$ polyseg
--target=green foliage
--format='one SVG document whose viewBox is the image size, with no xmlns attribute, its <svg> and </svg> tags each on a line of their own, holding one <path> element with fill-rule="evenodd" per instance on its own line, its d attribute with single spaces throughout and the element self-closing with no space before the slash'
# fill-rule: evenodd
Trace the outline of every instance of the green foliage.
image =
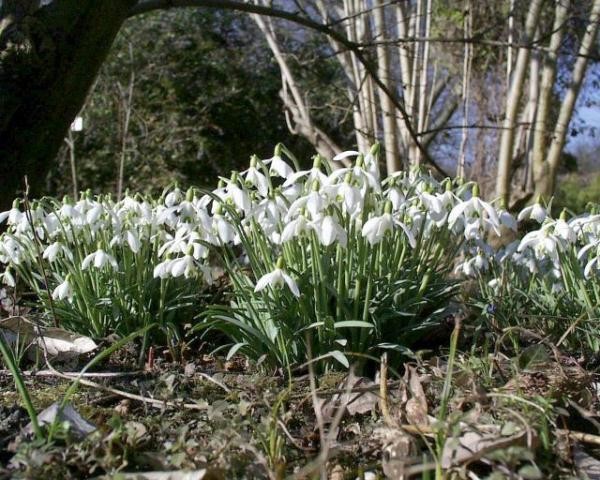
<svg viewBox="0 0 600 480">
<path fill-rule="evenodd" d="M 569 174 L 560 181 L 553 203 L 556 213 L 566 209 L 575 214 L 580 214 L 588 211 L 592 205 L 600 203 L 600 174 L 590 175 L 587 181 L 579 174 Z"/>
<path fill-rule="evenodd" d="M 187 9 L 151 14 L 129 20 L 120 33 L 83 111 L 84 127 L 83 132 L 73 132 L 80 188 L 98 193 L 115 192 L 121 154 L 125 154 L 124 187 L 140 192 L 160 193 L 164 186 L 175 181 L 182 185 L 210 185 L 215 177 L 247 162 L 249 150 L 265 156 L 272 148 L 273 139 L 283 140 L 302 152 L 308 145 L 289 135 L 278 94 L 280 87 L 279 71 L 253 22 L 248 16 L 208 9 Z M 50 176 L 48 191 L 61 195 L 73 191 L 65 180 L 71 178 L 66 148 L 59 166 Z M 128 132 L 124 131 L 125 114 L 129 108 L 131 117 Z M 132 102 L 128 103 L 128 89 L 133 81 Z"/>
</svg>

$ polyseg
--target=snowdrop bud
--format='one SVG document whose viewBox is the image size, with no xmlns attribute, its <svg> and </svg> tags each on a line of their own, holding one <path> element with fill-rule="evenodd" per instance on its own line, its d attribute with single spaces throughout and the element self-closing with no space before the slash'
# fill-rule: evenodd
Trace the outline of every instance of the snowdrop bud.
<svg viewBox="0 0 600 480">
<path fill-rule="evenodd" d="M 452 182 L 450 178 L 446 178 L 443 182 L 444 188 L 446 192 L 448 192 L 452 191 Z"/>
<path fill-rule="evenodd" d="M 376 144 L 373 144 L 370 150 L 370 154 L 376 157 L 379 155 L 381 148 L 380 144 L 378 143 L 374 143 Z"/>
<path fill-rule="evenodd" d="M 194 190 L 191 186 L 186 192 L 185 200 L 188 202 L 192 202 L 194 198 Z"/>
<path fill-rule="evenodd" d="M 568 216 L 566 209 L 563 208 L 563 210 L 561 212 L 559 219 L 565 221 L 567 220 L 567 214 Z"/>
<path fill-rule="evenodd" d="M 252 155 L 250 161 L 250 168 L 256 168 L 258 162 L 258 158 L 256 155 Z"/>
<path fill-rule="evenodd" d="M 475 197 L 479 197 L 480 193 L 479 186 L 476 182 L 473 186 L 472 191 L 472 196 Z"/>
<path fill-rule="evenodd" d="M 359 167 L 363 167 L 364 165 L 364 156 L 363 154 L 359 154 L 357 157 L 356 162 L 356 166 Z"/>
<path fill-rule="evenodd" d="M 277 261 L 276 266 L 277 269 L 283 269 L 285 265 L 285 263 L 284 258 L 280 256 Z"/>
<path fill-rule="evenodd" d="M 280 143 L 278 143 L 275 147 L 273 156 L 276 157 L 280 157 L 282 153 L 282 144 Z"/>
<path fill-rule="evenodd" d="M 318 169 L 320 169 L 322 161 L 320 155 L 315 155 L 313 158 L 313 168 Z"/>
</svg>

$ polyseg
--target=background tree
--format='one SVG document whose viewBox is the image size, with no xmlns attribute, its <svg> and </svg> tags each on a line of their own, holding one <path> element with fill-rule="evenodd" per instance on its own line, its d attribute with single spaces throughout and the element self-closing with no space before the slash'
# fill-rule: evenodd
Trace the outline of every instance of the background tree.
<svg viewBox="0 0 600 480">
<path fill-rule="evenodd" d="M 345 0 L 336 3 L 317 0 L 239 2 L 230 0 L 122 0 L 18 2 L 14 0 L 2 2 L 0 22 L 0 160 L 9 174 L 0 191 L 5 207 L 25 173 L 34 174 L 33 181 L 39 184 L 56 153 L 76 112 L 80 109 L 111 44 L 126 17 L 157 10 L 188 6 L 212 7 L 270 16 L 278 21 L 256 20 L 272 50 L 274 45 L 281 51 L 275 55 L 284 80 L 282 91 L 290 127 L 320 148 L 339 149 L 337 139 L 312 114 L 323 105 L 310 103 L 312 92 L 303 91 L 292 68 L 289 76 L 283 67 L 290 59 L 286 44 L 281 44 L 283 20 L 324 35 L 329 46 L 320 51 L 338 61 L 359 149 L 378 138 L 386 148 L 386 165 L 389 171 L 408 165 L 426 163 L 440 170 L 435 158 L 436 150 L 447 158 L 458 159 L 459 172 L 472 173 L 473 137 L 477 129 L 501 131 L 496 192 L 505 199 L 509 198 L 519 164 L 526 170 L 522 199 L 531 198 L 533 192 L 546 196 L 552 191 L 569 124 L 590 58 L 595 58 L 594 49 L 600 11 L 600 0 L 581 2 L 504 0 L 493 5 L 479 0 L 443 2 L 432 0 L 407 0 L 389 3 L 372 0 Z M 486 105 L 474 104 L 477 81 L 488 83 L 487 97 L 498 105 L 491 114 Z M 573 68 L 566 88 L 561 90 L 553 77 L 559 78 L 564 68 Z M 494 136 L 477 133 L 479 141 L 491 150 Z M 542 160 L 533 161 L 533 152 L 541 152 L 538 146 L 550 143 Z M 487 117 L 486 123 L 471 125 L 470 118 L 479 118 L 483 111 Z M 458 35 L 436 35 L 448 25 L 455 29 Z M 540 111 L 556 112 L 555 119 L 544 118 Z M 547 99 L 558 109 L 539 107 Z M 312 38 L 309 33 L 294 37 L 297 41 Z M 477 62 L 488 51 L 491 62 Z M 123 132 L 135 127 L 130 118 Z M 121 98 L 128 98 L 123 88 Z"/>
<path fill-rule="evenodd" d="M 85 125 L 82 132 L 74 134 L 78 181 L 81 189 L 91 188 L 96 192 L 118 192 L 122 159 L 124 186 L 137 191 L 161 191 L 169 182 L 177 181 L 181 185 L 212 185 L 217 175 L 229 175 L 229 171 L 247 164 L 249 156 L 254 153 L 266 158 L 271 156 L 276 141 L 284 142 L 301 156 L 309 157 L 314 149 L 304 140 L 288 132 L 281 107 L 276 100 L 280 88 L 279 71 L 252 20 L 247 16 L 227 11 L 196 9 L 159 12 L 131 19 L 122 29 L 81 114 Z M 69 157 L 72 149 L 65 145 L 54 168 L 50 172 L 47 190 L 56 193 L 70 193 L 69 184 L 64 180 L 70 176 Z M 131 100 L 128 94 L 131 85 Z M 125 128 L 129 116 L 129 127 Z"/>
</svg>

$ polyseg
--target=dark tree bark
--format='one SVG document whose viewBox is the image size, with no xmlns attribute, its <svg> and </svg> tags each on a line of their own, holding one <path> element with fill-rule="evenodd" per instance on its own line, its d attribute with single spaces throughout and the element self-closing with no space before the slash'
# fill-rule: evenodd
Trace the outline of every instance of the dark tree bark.
<svg viewBox="0 0 600 480">
<path fill-rule="evenodd" d="M 0 11 L 0 211 L 7 209 L 15 195 L 24 187 L 23 179 L 26 174 L 34 193 L 38 193 L 67 132 L 69 125 L 80 109 L 119 30 L 136 0 L 56 0 L 40 8 L 40 0 L 3 0 Z"/>
</svg>

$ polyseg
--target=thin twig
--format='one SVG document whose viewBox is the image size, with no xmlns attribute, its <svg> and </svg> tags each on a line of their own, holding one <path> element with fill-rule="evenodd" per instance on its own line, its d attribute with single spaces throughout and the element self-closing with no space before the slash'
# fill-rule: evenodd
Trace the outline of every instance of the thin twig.
<svg viewBox="0 0 600 480">
<path fill-rule="evenodd" d="M 118 378 L 140 376 L 146 373 L 142 371 L 134 371 L 132 372 L 100 372 L 79 374 L 79 372 L 61 372 L 62 375 L 71 378 L 83 377 L 84 378 Z M 49 369 L 40 371 L 31 370 L 21 371 L 21 375 L 31 377 L 52 377 L 56 376 L 55 371 Z M 0 370 L 0 375 L 5 375 L 10 374 L 10 370 Z"/>
<path fill-rule="evenodd" d="M 386 424 L 389 427 L 397 427 L 397 422 L 391 417 L 387 400 L 388 396 L 388 386 L 387 381 L 388 365 L 388 361 L 387 352 L 381 356 L 380 379 L 380 397 L 379 401 L 382 414 Z"/>
</svg>

